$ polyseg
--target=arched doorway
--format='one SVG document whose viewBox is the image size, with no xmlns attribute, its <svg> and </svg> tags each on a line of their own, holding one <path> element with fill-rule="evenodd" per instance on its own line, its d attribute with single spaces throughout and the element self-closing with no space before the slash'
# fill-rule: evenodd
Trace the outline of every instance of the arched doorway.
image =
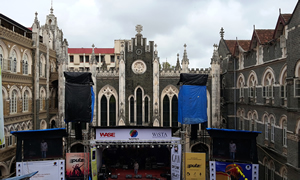
<svg viewBox="0 0 300 180">
<path fill-rule="evenodd" d="M 202 143 L 196 143 L 198 144 L 194 144 L 191 149 L 191 152 L 193 152 L 206 153 L 206 161 L 210 160 L 209 159 L 209 148 L 206 144 Z"/>
<path fill-rule="evenodd" d="M 71 145 L 71 149 L 70 152 L 84 152 L 84 145 L 80 143 L 76 143 L 78 144 Z"/>
</svg>

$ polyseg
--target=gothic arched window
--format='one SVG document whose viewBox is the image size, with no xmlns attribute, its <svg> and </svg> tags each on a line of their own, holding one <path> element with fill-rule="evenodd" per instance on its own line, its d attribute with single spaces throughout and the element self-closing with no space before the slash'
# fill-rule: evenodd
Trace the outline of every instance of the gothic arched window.
<svg viewBox="0 0 300 180">
<path fill-rule="evenodd" d="M 22 68 L 23 74 L 26 74 L 27 76 L 28 72 L 28 57 L 26 53 L 24 56 L 23 65 L 22 63 Z"/>
<path fill-rule="evenodd" d="M 114 96 L 112 96 L 110 97 L 109 106 L 109 126 L 115 126 L 116 124 L 116 100 Z"/>
<path fill-rule="evenodd" d="M 130 123 L 134 123 L 134 99 L 132 96 L 130 99 Z"/>
<path fill-rule="evenodd" d="M 107 126 L 107 100 L 106 96 L 102 96 L 101 101 L 101 126 Z"/>
<path fill-rule="evenodd" d="M 145 101 L 144 99 L 145 105 L 145 123 L 148 123 L 149 121 L 149 109 L 150 105 L 149 107 L 149 101 L 148 97 L 145 97 Z"/>
<path fill-rule="evenodd" d="M 177 96 L 174 95 L 172 99 L 172 127 L 178 127 L 178 101 Z"/>
<path fill-rule="evenodd" d="M 163 127 L 170 127 L 170 105 L 169 98 L 166 94 L 163 100 Z"/>
<path fill-rule="evenodd" d="M 29 111 L 28 110 L 28 98 L 29 94 L 27 90 L 26 90 L 23 95 L 23 112 Z"/>
<path fill-rule="evenodd" d="M 11 72 L 17 72 L 17 55 L 15 50 L 13 50 L 12 55 L 11 70 Z"/>
<path fill-rule="evenodd" d="M 139 88 L 138 88 L 136 93 L 137 99 L 136 103 L 137 102 L 136 106 L 137 112 L 137 125 L 142 125 L 142 90 Z"/>
<path fill-rule="evenodd" d="M 10 104 L 10 113 L 17 113 L 17 91 L 15 90 L 13 90 L 11 95 Z"/>
</svg>

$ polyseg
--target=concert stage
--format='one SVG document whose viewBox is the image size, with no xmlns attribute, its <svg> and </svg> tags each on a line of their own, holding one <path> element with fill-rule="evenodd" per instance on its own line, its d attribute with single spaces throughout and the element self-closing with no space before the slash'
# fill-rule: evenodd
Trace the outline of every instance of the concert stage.
<svg viewBox="0 0 300 180">
<path fill-rule="evenodd" d="M 166 172 L 166 170 L 164 169 L 143 169 L 138 171 L 138 175 L 141 175 L 142 177 L 143 178 L 138 178 L 143 180 L 150 179 L 151 179 L 151 178 L 147 178 L 147 175 L 152 175 L 152 178 L 153 179 L 167 180 L 167 178 L 165 178 L 161 177 L 161 174 L 165 174 Z M 126 180 L 126 175 L 132 175 L 132 179 L 136 179 L 134 174 L 134 170 L 132 169 L 111 169 L 112 176 L 113 175 L 118 175 L 118 180 Z M 110 176 L 108 179 L 112 179 Z"/>
</svg>

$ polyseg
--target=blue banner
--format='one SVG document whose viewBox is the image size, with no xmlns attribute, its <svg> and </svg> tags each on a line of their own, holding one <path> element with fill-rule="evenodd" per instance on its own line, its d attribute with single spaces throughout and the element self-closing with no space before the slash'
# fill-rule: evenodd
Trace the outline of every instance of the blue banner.
<svg viewBox="0 0 300 180">
<path fill-rule="evenodd" d="M 205 122 L 207 122 L 207 103 L 206 86 L 185 85 L 181 85 L 178 97 L 178 121 L 182 124 L 197 124 Z"/>
</svg>

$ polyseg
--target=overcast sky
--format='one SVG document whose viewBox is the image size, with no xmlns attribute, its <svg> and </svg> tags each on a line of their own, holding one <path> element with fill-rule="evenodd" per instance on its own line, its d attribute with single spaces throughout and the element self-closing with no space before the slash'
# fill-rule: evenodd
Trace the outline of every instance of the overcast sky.
<svg viewBox="0 0 300 180">
<path fill-rule="evenodd" d="M 64 36 L 68 41 L 71 48 L 80 47 L 90 48 L 93 43 L 98 48 L 113 48 L 115 39 L 130 39 L 136 35 L 135 26 L 140 23 L 143 27 L 142 35 L 149 41 L 156 43 L 161 63 L 167 60 L 171 65 L 175 65 L 177 58 L 177 52 L 182 58 L 185 42 L 187 45 L 187 52 L 190 63 L 189 68 L 206 68 L 210 67 L 210 61 L 213 51 L 213 44 L 218 44 L 220 37 L 219 33 L 222 26 L 225 32 L 224 39 L 228 39 L 250 40 L 252 35 L 254 24 L 256 29 L 274 29 L 278 18 L 280 7 L 282 13 L 292 13 L 298 0 L 53 0 L 53 4 L 54 14 L 57 18 L 59 28 L 63 30 Z M 35 12 L 38 12 L 38 18 L 41 24 L 45 24 L 46 17 L 50 12 L 51 4 L 51 0 L 0 0 L 0 12 L 10 18 L 27 27 L 31 27 L 35 16 Z"/>
</svg>

